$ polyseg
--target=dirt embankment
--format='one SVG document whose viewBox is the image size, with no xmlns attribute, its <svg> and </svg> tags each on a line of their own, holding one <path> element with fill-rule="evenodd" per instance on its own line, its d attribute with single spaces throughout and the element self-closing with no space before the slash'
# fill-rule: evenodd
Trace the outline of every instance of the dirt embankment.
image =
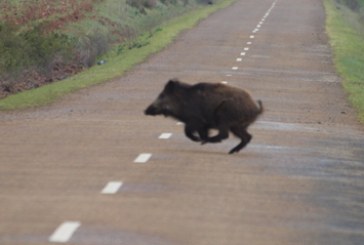
<svg viewBox="0 0 364 245">
<path fill-rule="evenodd" d="M 40 52 L 50 52 L 55 51 L 49 47 L 45 47 L 48 43 L 52 42 L 52 38 L 57 39 L 57 36 L 52 34 L 61 31 L 66 25 L 80 21 L 88 16 L 94 9 L 94 5 L 101 1 L 97 0 L 85 0 L 79 1 L 75 0 L 49 1 L 40 1 L 35 4 L 31 1 L 22 3 L 17 5 L 10 1 L 6 0 L 0 3 L 0 8 L 4 11 L 0 18 L 0 36 L 8 35 L 7 39 L 4 38 L 1 44 L 8 47 L 7 51 L 9 55 L 14 57 L 12 49 L 14 45 L 9 44 L 13 41 L 19 47 L 26 57 L 32 46 Z M 60 56 L 59 51 L 51 54 L 52 58 L 47 58 L 45 66 L 27 60 L 19 61 L 17 55 L 10 62 L 1 62 L 0 77 L 0 99 L 10 94 L 19 92 L 25 90 L 32 89 L 54 81 L 61 80 L 78 72 L 84 69 L 78 61 L 77 57 L 66 61 L 65 58 Z M 33 34 L 37 34 L 39 36 L 36 41 Z M 39 31 L 33 29 L 40 29 Z"/>
<path fill-rule="evenodd" d="M 0 2 L 0 7 L 3 11 L 0 15 L 0 58 L 0 99 L 8 95 L 25 90 L 36 88 L 45 84 L 64 79 L 92 66 L 97 63 L 98 57 L 108 51 L 111 46 L 131 40 L 143 32 L 158 25 L 162 22 L 176 15 L 191 9 L 194 4 L 200 3 L 207 4 L 203 0 L 193 0 L 173 1 L 169 0 L 159 1 L 155 0 L 149 1 L 85 0 L 61 0 L 51 1 L 47 0 L 33 1 L 5 0 Z"/>
</svg>

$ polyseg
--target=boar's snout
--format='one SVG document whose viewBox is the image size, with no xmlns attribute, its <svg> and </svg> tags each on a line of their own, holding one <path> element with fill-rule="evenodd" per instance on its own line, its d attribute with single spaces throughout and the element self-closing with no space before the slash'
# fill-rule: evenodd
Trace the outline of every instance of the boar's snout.
<svg viewBox="0 0 364 245">
<path fill-rule="evenodd" d="M 153 106 L 153 104 L 149 106 L 145 109 L 145 112 L 144 110 L 145 115 L 149 115 L 154 116 L 158 114 L 157 108 Z"/>
</svg>

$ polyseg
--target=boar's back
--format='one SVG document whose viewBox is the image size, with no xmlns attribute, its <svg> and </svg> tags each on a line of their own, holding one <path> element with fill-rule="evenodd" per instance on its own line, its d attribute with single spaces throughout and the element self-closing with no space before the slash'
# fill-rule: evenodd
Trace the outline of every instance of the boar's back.
<svg viewBox="0 0 364 245">
<path fill-rule="evenodd" d="M 192 92 L 198 96 L 199 103 L 195 105 L 201 107 L 201 111 L 205 112 L 210 118 L 213 114 L 215 117 L 218 112 L 220 117 L 227 121 L 244 121 L 255 118 L 260 112 L 260 109 L 251 97 L 249 93 L 244 90 L 226 85 L 220 84 L 199 83 L 195 85 L 190 88 Z"/>
</svg>

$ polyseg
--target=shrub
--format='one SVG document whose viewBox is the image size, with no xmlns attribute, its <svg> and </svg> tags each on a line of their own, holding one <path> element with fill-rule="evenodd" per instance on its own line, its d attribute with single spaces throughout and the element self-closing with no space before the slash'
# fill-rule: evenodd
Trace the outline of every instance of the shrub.
<svg viewBox="0 0 364 245">
<path fill-rule="evenodd" d="M 361 5 L 363 5 L 364 1 L 360 0 L 336 0 L 336 2 L 340 3 L 345 5 L 353 11 L 357 12 L 361 11 L 360 10 Z"/>
<path fill-rule="evenodd" d="M 359 11 L 359 6 L 360 8 L 359 2 L 356 0 L 346 0 L 344 1 L 345 3 L 351 10 L 355 11 Z"/>
<path fill-rule="evenodd" d="M 42 25 L 36 25 L 32 28 L 27 30 L 21 30 L 18 28 L 7 23 L 0 23 L 0 74 L 8 73 L 10 74 L 17 73 L 21 70 L 28 67 L 49 68 L 47 64 L 51 64 L 54 57 L 61 57 L 65 59 L 69 58 L 72 45 L 71 40 L 66 35 L 57 33 L 42 33 Z"/>
<path fill-rule="evenodd" d="M 97 57 L 104 53 L 108 50 L 109 46 L 109 41 L 107 35 L 97 30 L 96 31 L 90 34 L 83 35 L 79 37 L 76 46 L 77 61 L 81 63 L 84 67 L 90 67 L 95 64 Z"/>
<path fill-rule="evenodd" d="M 141 13 L 146 13 L 146 10 L 144 9 L 149 9 L 154 8 L 157 4 L 157 0 L 127 0 L 127 4 L 133 7 L 138 9 Z"/>
</svg>

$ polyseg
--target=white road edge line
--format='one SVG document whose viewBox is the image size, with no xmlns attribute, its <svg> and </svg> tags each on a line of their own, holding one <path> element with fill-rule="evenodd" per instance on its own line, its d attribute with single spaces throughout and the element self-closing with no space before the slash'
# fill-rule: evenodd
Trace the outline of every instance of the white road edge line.
<svg viewBox="0 0 364 245">
<path fill-rule="evenodd" d="M 114 194 L 118 192 L 121 187 L 122 187 L 123 183 L 119 181 L 112 181 L 108 183 L 101 192 L 103 194 Z"/>
<path fill-rule="evenodd" d="M 49 242 L 60 243 L 65 243 L 69 241 L 74 233 L 81 225 L 81 223 L 79 222 L 72 221 L 69 221 L 62 223 L 49 238 Z"/>
<path fill-rule="evenodd" d="M 150 153 L 143 153 L 139 155 L 134 161 L 136 163 L 145 163 L 151 158 L 152 154 Z"/>
</svg>

